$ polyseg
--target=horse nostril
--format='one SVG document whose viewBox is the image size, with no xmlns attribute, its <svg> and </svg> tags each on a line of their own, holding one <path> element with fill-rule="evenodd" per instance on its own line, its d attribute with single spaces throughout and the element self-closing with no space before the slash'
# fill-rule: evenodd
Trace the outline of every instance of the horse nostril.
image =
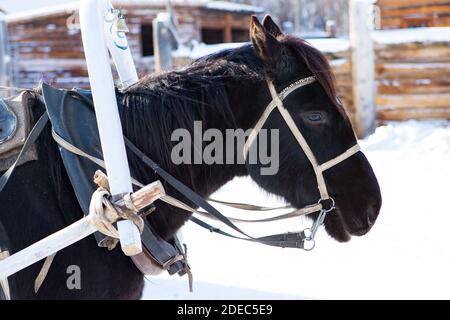
<svg viewBox="0 0 450 320">
<path fill-rule="evenodd" d="M 372 227 L 374 224 L 378 215 L 378 213 L 377 206 L 373 205 L 371 206 L 369 206 L 367 210 L 367 223 L 369 227 Z"/>
</svg>

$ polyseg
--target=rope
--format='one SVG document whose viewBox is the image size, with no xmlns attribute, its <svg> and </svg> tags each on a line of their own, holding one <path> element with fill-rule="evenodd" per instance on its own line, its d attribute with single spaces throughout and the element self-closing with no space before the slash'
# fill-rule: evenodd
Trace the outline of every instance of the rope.
<svg viewBox="0 0 450 320">
<path fill-rule="evenodd" d="M 113 224 L 114 223 L 119 220 L 129 220 L 133 222 L 142 234 L 144 227 L 144 222 L 142 218 L 136 214 L 136 212 L 131 209 L 115 206 L 111 203 L 109 199 L 112 195 L 105 189 L 99 187 L 92 195 L 91 201 L 89 209 L 89 213 L 92 222 L 98 231 L 107 236 L 116 239 L 120 239 L 119 232 Z"/>
<path fill-rule="evenodd" d="M 264 219 L 256 219 L 250 220 L 227 217 L 230 221 L 237 223 L 256 223 L 269 222 L 292 218 L 320 211 L 323 208 L 319 205 L 313 205 L 300 209 L 295 209 L 288 205 L 279 207 L 266 207 L 242 203 L 234 203 L 216 200 L 214 199 L 207 199 L 210 201 L 241 210 L 266 212 L 278 210 L 293 209 L 291 212 L 281 215 Z M 103 160 L 90 155 L 76 147 L 64 139 L 52 130 L 53 137 L 59 146 L 67 150 L 72 153 L 85 158 L 89 160 L 103 168 L 106 168 Z M 197 213 L 211 218 L 212 216 L 204 211 L 194 209 L 181 201 L 167 195 L 166 195 L 160 199 L 168 204 L 192 213 Z M 136 186 L 142 188 L 144 185 L 132 177 L 132 183 Z M 102 183 L 101 187 L 105 187 L 106 185 Z"/>
<path fill-rule="evenodd" d="M 54 253 L 46 258 L 42 267 L 38 275 L 35 280 L 34 285 L 34 290 L 35 294 L 38 292 L 44 281 L 46 277 L 51 266 L 55 256 L 56 256 L 57 252 Z"/>
<path fill-rule="evenodd" d="M 132 221 L 138 228 L 142 235 L 144 228 L 144 220 L 139 216 L 135 210 L 128 208 L 116 206 L 109 200 L 111 196 L 110 192 L 106 189 L 108 185 L 107 180 L 107 176 L 98 171 L 96 174 L 95 182 L 104 186 L 105 187 L 100 186 L 92 195 L 89 210 L 89 217 L 91 218 L 91 222 L 98 231 L 108 237 L 105 243 L 106 247 L 111 251 L 117 246 L 120 236 L 118 231 L 113 224 L 119 220 L 123 219 Z M 44 282 L 56 254 L 56 252 L 46 258 L 42 267 L 38 275 L 35 280 L 34 290 L 36 294 Z"/>
<path fill-rule="evenodd" d="M 272 217 L 261 219 L 241 219 L 228 216 L 227 217 L 229 220 L 235 223 L 258 223 L 271 222 L 293 218 L 310 214 L 315 212 L 319 212 L 322 208 L 322 204 L 315 204 L 300 209 L 296 209 L 290 212 Z M 160 200 L 170 205 L 189 212 L 198 214 L 208 218 L 211 218 L 217 220 L 215 217 L 202 210 L 197 210 L 191 207 L 183 202 L 168 195 L 164 195 Z M 290 207 L 280 207 L 280 209 L 285 209 Z M 274 209 L 269 209 L 267 211 L 276 210 Z M 246 209 L 240 208 L 238 208 L 244 210 Z"/>
<path fill-rule="evenodd" d="M 193 284 L 194 280 L 192 271 L 189 264 L 187 255 L 188 253 L 187 245 L 185 244 L 183 244 L 184 251 L 183 258 L 184 256 L 185 266 L 184 270 L 188 276 L 189 292 L 193 293 Z"/>
</svg>

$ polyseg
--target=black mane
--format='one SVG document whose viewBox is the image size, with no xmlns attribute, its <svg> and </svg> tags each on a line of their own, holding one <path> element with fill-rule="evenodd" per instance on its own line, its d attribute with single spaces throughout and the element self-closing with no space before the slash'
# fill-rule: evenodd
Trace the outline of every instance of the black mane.
<svg viewBox="0 0 450 320">
<path fill-rule="evenodd" d="M 179 128 L 184 128 L 191 131 L 194 121 L 211 122 L 219 122 L 225 128 L 231 129 L 236 128 L 235 116 L 231 110 L 228 98 L 228 90 L 232 82 L 241 81 L 263 82 L 265 77 L 261 74 L 263 66 L 254 54 L 250 44 L 236 49 L 226 50 L 198 59 L 188 66 L 178 70 L 144 77 L 139 82 L 118 95 L 121 116 L 124 132 L 141 150 L 150 155 L 163 167 L 173 173 L 179 178 L 195 186 L 194 179 L 195 174 L 190 166 L 175 166 L 170 158 L 173 145 L 170 138 L 173 131 Z M 145 183 L 151 182 L 154 176 L 148 174 L 148 170 L 137 161 L 131 161 L 131 166 Z"/>
<path fill-rule="evenodd" d="M 223 132 L 227 129 L 249 129 L 253 127 L 271 99 L 266 81 L 272 79 L 278 90 L 305 76 L 314 75 L 318 81 L 307 89 L 297 92 L 286 104 L 319 159 L 331 159 L 355 142 L 353 131 L 342 107 L 337 105 L 333 77 L 327 59 L 317 50 L 302 40 L 279 34 L 275 36 L 270 32 L 278 29 L 270 19 L 265 19 L 266 29 L 252 17 L 250 32 L 252 44 L 206 56 L 179 70 L 147 76 L 124 92 L 116 91 L 124 134 L 144 153 L 202 197 L 206 198 L 237 176 L 249 175 L 265 191 L 286 201 L 299 208 L 317 201 L 317 181 L 308 159 L 300 149 L 280 114 L 275 113 L 266 124 L 268 129 L 280 130 L 280 165 L 276 174 L 268 176 L 260 175 L 260 163 L 206 164 L 173 164 L 171 154 L 175 143 L 170 140 L 175 129 L 182 128 L 192 132 L 195 121 L 202 121 L 205 130 L 213 128 Z M 12 240 L 12 252 L 16 252 L 79 219 L 83 213 L 63 164 L 57 144 L 52 138 L 49 125 L 37 142 L 39 160 L 27 163 L 17 169 L 4 191 L 0 195 L 0 218 Z M 92 236 L 58 252 L 41 290 L 35 295 L 33 283 L 43 263 L 37 263 L 10 277 L 13 297 L 20 299 L 99 299 L 136 299 L 140 297 L 144 286 L 143 276 L 128 257 L 118 248 L 110 252 L 99 248 Z M 373 224 L 379 212 L 381 197 L 376 179 L 366 158 L 361 152 L 326 174 L 327 183 L 337 205 L 336 212 L 327 218 L 325 226 L 329 234 L 339 241 L 348 241 L 351 235 L 361 235 L 367 232 Z M 169 241 L 190 217 L 190 213 L 157 201 L 155 211 L 148 217 L 150 224 L 161 237 Z M 145 185 L 161 179 L 135 156 L 128 153 L 130 168 L 134 177 Z M 66 285 L 68 277 L 67 267 L 76 264 L 83 272 L 82 290 L 68 290 Z M 303 114 L 305 110 L 325 115 L 323 123 L 308 123 Z M 166 193 L 193 206 L 193 205 L 162 180 Z M 45 110 L 34 110 L 36 117 Z"/>
<path fill-rule="evenodd" d="M 123 127 L 125 133 L 141 150 L 150 155 L 163 167 L 173 173 L 179 178 L 195 187 L 195 174 L 192 170 L 192 166 L 175 166 L 171 160 L 170 156 L 173 144 L 170 140 L 172 132 L 178 128 L 192 129 L 194 121 L 220 123 L 223 128 L 236 129 L 236 122 L 228 98 L 230 87 L 237 82 L 250 82 L 263 84 L 270 75 L 270 71 L 265 69 L 263 62 L 256 56 L 252 45 L 248 44 L 238 48 L 224 50 L 198 59 L 186 67 L 173 71 L 157 74 L 151 74 L 144 77 L 137 83 L 118 95 Z M 315 75 L 329 97 L 334 102 L 336 96 L 333 76 L 326 58 L 316 49 L 306 42 L 293 37 L 285 36 L 281 40 L 289 46 L 293 52 L 301 58 L 311 74 Z M 148 174 L 148 170 L 136 161 L 131 161 L 131 166 L 146 184 L 156 177 Z"/>
</svg>

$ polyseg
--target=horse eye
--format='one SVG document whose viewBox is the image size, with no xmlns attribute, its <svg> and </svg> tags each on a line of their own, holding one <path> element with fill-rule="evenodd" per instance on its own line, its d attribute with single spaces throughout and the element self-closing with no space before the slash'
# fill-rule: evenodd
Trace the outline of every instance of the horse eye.
<svg viewBox="0 0 450 320">
<path fill-rule="evenodd" d="M 319 113 L 309 113 L 305 115 L 306 119 L 312 122 L 318 122 L 322 121 L 323 118 L 321 114 Z"/>
</svg>

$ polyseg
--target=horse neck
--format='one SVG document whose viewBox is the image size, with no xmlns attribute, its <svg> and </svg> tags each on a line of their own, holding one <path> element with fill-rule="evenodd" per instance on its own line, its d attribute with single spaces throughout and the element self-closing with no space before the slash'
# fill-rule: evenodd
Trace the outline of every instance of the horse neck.
<svg viewBox="0 0 450 320">
<path fill-rule="evenodd" d="M 151 105 L 144 106 L 147 110 L 144 117 L 140 117 L 143 106 L 138 107 L 125 103 L 126 96 L 130 96 L 129 101 L 133 101 L 134 92 L 122 96 L 121 113 L 125 135 L 139 147 L 145 153 L 169 172 L 201 195 L 206 197 L 237 176 L 248 175 L 245 165 L 239 164 L 228 165 L 216 164 L 211 165 L 201 164 L 186 164 L 174 165 L 171 160 L 170 155 L 171 150 L 176 143 L 171 143 L 171 131 L 167 131 L 162 136 L 160 126 L 167 126 L 167 122 L 159 123 L 154 117 L 161 117 L 161 108 L 165 108 L 164 102 L 168 97 L 164 94 L 152 97 Z M 225 88 L 227 101 L 222 104 L 230 106 L 229 110 L 218 116 L 213 112 L 208 112 L 202 120 L 204 129 L 219 129 L 225 138 L 226 129 L 242 129 L 246 130 L 253 126 L 262 112 L 261 104 L 256 96 L 262 85 L 255 82 L 229 81 Z M 130 156 L 130 165 L 133 171 L 137 171 L 136 178 L 141 178 L 143 183 L 149 183 L 158 178 L 135 157 Z M 193 126 L 193 117 L 186 122 L 180 121 L 184 124 L 183 128 L 192 129 L 187 126 Z M 222 117 L 231 118 L 234 120 L 227 123 L 221 121 Z M 200 109 L 205 107 L 200 103 L 196 103 L 194 107 Z M 139 125 L 136 119 L 145 120 Z M 184 117 L 180 112 L 176 117 Z M 169 112 L 165 116 L 172 116 Z M 235 150 L 235 152 L 242 152 L 242 150 Z M 135 129 L 138 124 L 140 129 Z M 212 86 L 211 91 L 216 89 Z M 230 110 L 232 114 L 227 114 Z"/>
<path fill-rule="evenodd" d="M 264 81 L 248 81 L 243 83 L 239 82 L 229 88 L 229 99 L 232 110 L 236 120 L 236 124 L 237 128 L 245 130 L 252 129 L 261 116 L 270 100 L 270 94 L 266 84 Z"/>
</svg>

